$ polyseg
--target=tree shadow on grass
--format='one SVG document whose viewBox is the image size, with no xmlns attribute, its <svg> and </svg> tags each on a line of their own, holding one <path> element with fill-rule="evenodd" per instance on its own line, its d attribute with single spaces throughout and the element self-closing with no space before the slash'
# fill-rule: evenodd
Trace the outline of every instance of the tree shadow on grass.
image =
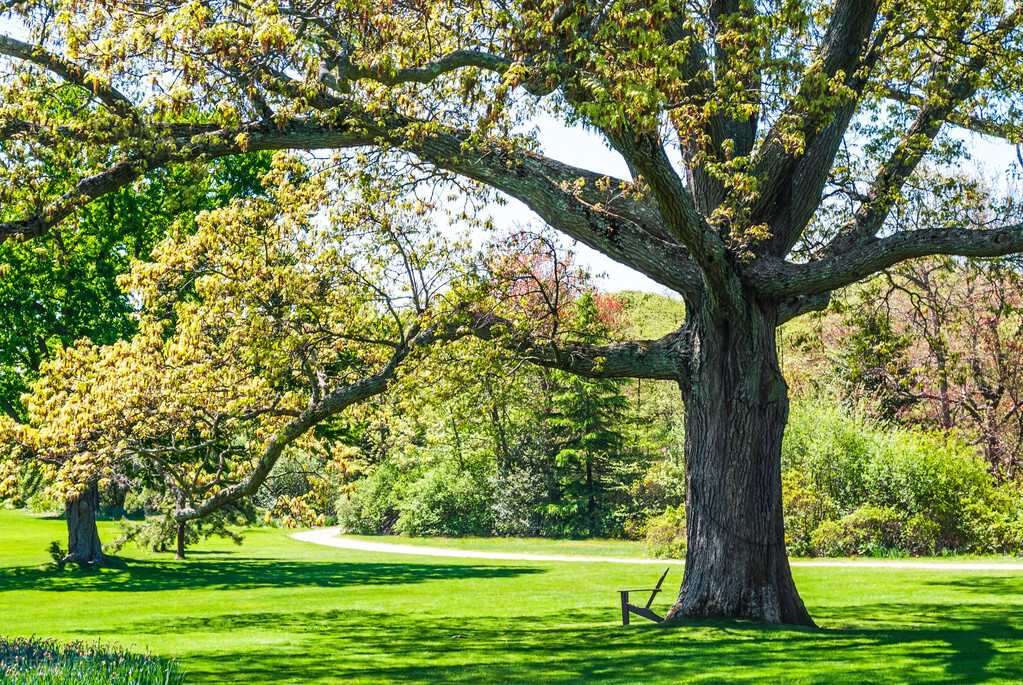
<svg viewBox="0 0 1023 685">
<path fill-rule="evenodd" d="M 296 644 L 264 646 L 260 650 L 205 655 L 184 665 L 197 682 L 271 683 L 275 682 L 474 683 L 505 682 L 540 683 L 600 682 L 857 683 L 917 682 L 952 683 L 1016 682 L 1022 663 L 1006 658 L 994 665 L 995 651 L 989 637 L 1010 640 L 1022 638 L 1018 618 L 992 611 L 974 617 L 974 625 L 961 629 L 939 626 L 895 626 L 882 630 L 858 629 L 836 630 L 791 629 L 752 623 L 694 621 L 664 626 L 640 625 L 625 627 L 607 622 L 613 611 L 582 611 L 569 615 L 540 615 L 513 617 L 400 615 L 366 611 L 318 611 L 216 616 L 200 629 L 224 632 L 264 628 L 303 636 Z M 175 631 L 188 628 L 188 623 L 170 622 L 160 629 Z M 864 610 L 900 611 L 899 604 L 885 607 L 859 607 Z"/>
<path fill-rule="evenodd" d="M 104 568 L 71 568 L 61 571 L 51 568 L 22 567 L 0 570 L 0 592 L 23 590 L 55 592 L 88 591 L 154 592 L 191 588 L 241 590 L 313 586 L 334 587 L 383 584 L 394 585 L 439 580 L 482 578 L 501 579 L 542 572 L 542 569 L 518 566 L 497 566 L 454 564 L 325 562 L 248 559 L 211 559 L 210 561 L 193 560 L 186 564 L 172 561 L 139 560 Z"/>
</svg>

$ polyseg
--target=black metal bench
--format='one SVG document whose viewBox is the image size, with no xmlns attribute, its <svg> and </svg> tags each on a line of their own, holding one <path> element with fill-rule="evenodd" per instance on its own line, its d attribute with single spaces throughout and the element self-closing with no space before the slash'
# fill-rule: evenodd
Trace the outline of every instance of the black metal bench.
<svg viewBox="0 0 1023 685">
<path fill-rule="evenodd" d="M 622 615 L 623 625 L 629 625 L 630 621 L 629 614 L 632 613 L 656 622 L 663 622 L 664 618 L 653 612 L 650 608 L 656 596 L 661 590 L 661 586 L 670 568 L 669 566 L 662 575 L 654 588 L 622 590 L 620 590 Z M 650 596 L 644 607 L 629 603 L 629 594 L 633 592 L 651 592 Z"/>
</svg>

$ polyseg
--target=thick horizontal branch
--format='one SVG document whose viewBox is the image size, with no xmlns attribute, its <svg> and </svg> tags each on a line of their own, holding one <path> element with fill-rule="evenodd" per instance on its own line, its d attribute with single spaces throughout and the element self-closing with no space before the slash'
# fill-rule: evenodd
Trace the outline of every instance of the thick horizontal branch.
<svg viewBox="0 0 1023 685">
<path fill-rule="evenodd" d="M 807 313 L 822 311 L 828 307 L 831 301 L 831 292 L 825 292 L 808 296 L 791 297 L 779 303 L 777 311 L 777 325 L 781 325 Z"/>
<path fill-rule="evenodd" d="M 933 255 L 952 255 L 968 257 L 998 257 L 1023 251 L 1023 223 L 998 228 L 978 230 L 959 228 L 940 228 L 902 232 L 858 246 L 841 255 L 801 264 L 793 264 L 779 260 L 758 260 L 750 272 L 753 284 L 762 295 L 779 299 L 822 294 L 858 281 L 904 260 Z"/>
<path fill-rule="evenodd" d="M 405 83 L 429 83 L 444 74 L 464 68 L 476 68 L 499 73 L 505 73 L 515 62 L 507 58 L 474 50 L 457 50 L 424 65 L 394 69 L 352 65 L 347 68 L 346 73 L 340 73 L 341 78 L 345 76 L 351 79 L 368 79 L 388 85 L 397 85 Z"/>
<path fill-rule="evenodd" d="M 588 378 L 642 378 L 685 382 L 684 376 L 690 352 L 688 337 L 680 330 L 656 340 L 639 340 L 597 345 L 574 341 L 554 341 L 516 330 L 511 321 L 495 315 L 478 315 L 472 327 L 472 334 L 481 339 L 496 341 L 521 359 L 544 367 L 558 369 Z"/>
<path fill-rule="evenodd" d="M 616 210 L 621 206 L 635 217 L 650 210 L 624 198 L 612 199 L 605 210 L 600 211 L 582 198 L 596 199 L 593 191 L 577 195 L 572 189 L 573 180 L 590 178 L 595 184 L 597 175 L 536 154 L 520 153 L 510 157 L 502 148 L 493 148 L 485 153 L 464 150 L 460 136 L 442 134 L 405 147 L 422 158 L 441 167 L 484 183 L 522 201 L 555 229 L 687 296 L 695 296 L 702 287 L 702 277 L 686 249 L 656 237 Z"/>
<path fill-rule="evenodd" d="M 237 129 L 202 132 L 189 138 L 170 141 L 160 150 L 149 156 L 136 158 L 118 163 L 101 172 L 83 179 L 71 189 L 34 215 L 24 219 L 0 223 L 0 242 L 14 235 L 32 239 L 44 234 L 93 200 L 127 186 L 147 172 L 177 162 L 204 159 L 208 160 L 260 150 L 345 148 L 371 144 L 375 138 L 373 134 L 348 126 L 327 127 L 316 124 L 300 123 L 282 128 L 258 124 L 241 127 Z"/>
<path fill-rule="evenodd" d="M 616 194 L 618 189 L 602 194 L 595 189 L 602 176 L 537 155 L 494 147 L 482 151 L 467 146 L 468 136 L 446 131 L 427 136 L 403 136 L 404 127 L 413 123 L 402 119 L 391 122 L 354 114 L 339 116 L 333 125 L 301 121 L 282 126 L 259 123 L 228 130 L 201 130 L 197 135 L 178 137 L 150 156 L 124 161 L 83 180 L 36 215 L 0 224 L 0 242 L 11 236 L 39 237 L 93 200 L 132 183 L 147 172 L 176 162 L 224 157 L 251 151 L 293 149 L 338 149 L 368 146 L 384 143 L 407 150 L 430 164 L 490 185 L 526 203 L 547 222 L 572 237 L 682 293 L 691 295 L 701 287 L 699 274 L 685 250 L 654 236 L 660 228 L 652 224 L 658 214 L 650 205 Z M 585 182 L 582 190 L 576 191 L 574 183 L 581 178 Z M 597 209 L 601 197 L 606 198 L 607 205 Z M 635 222 L 642 221 L 651 229 L 646 231 Z"/>
</svg>

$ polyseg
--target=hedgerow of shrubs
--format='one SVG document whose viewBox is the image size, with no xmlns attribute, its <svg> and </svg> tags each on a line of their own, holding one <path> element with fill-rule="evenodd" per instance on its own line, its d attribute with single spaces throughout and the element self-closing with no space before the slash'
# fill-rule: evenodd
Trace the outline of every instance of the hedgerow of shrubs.
<svg viewBox="0 0 1023 685">
<path fill-rule="evenodd" d="M 359 483 L 353 494 L 342 497 L 337 506 L 339 525 L 349 533 L 373 535 L 397 533 L 412 536 L 484 536 L 494 534 L 495 522 L 492 501 L 494 496 L 491 476 L 481 464 L 459 463 L 453 460 L 440 460 L 433 463 L 406 470 L 384 463 Z"/>
<path fill-rule="evenodd" d="M 53 640 L 26 638 L 8 639 L 0 636 L 0 681 L 6 685 L 181 685 L 185 681 L 175 664 L 147 654 L 134 654 L 113 646 L 87 645 L 80 642 L 61 644 Z"/>
<path fill-rule="evenodd" d="M 1023 516 L 1018 485 L 997 483 L 973 448 L 952 434 L 918 433 L 875 422 L 835 404 L 807 403 L 794 408 L 786 434 L 783 452 L 783 489 L 785 500 L 786 540 L 791 553 L 803 556 L 820 556 L 970 553 L 1020 553 L 1023 539 Z"/>
</svg>

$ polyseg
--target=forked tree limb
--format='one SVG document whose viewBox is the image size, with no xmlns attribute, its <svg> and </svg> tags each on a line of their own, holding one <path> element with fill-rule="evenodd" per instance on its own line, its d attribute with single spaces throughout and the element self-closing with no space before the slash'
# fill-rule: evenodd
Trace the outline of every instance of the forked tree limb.
<svg viewBox="0 0 1023 685">
<path fill-rule="evenodd" d="M 802 264 L 794 264 L 778 260 L 760 260 L 749 270 L 749 277 L 755 288 L 766 296 L 780 299 L 821 294 L 843 287 L 905 260 L 932 255 L 943 255 L 973 257 L 999 257 L 1023 251 L 1023 223 L 990 229 L 939 228 L 900 232 L 851 249 L 839 255 Z"/>
</svg>

